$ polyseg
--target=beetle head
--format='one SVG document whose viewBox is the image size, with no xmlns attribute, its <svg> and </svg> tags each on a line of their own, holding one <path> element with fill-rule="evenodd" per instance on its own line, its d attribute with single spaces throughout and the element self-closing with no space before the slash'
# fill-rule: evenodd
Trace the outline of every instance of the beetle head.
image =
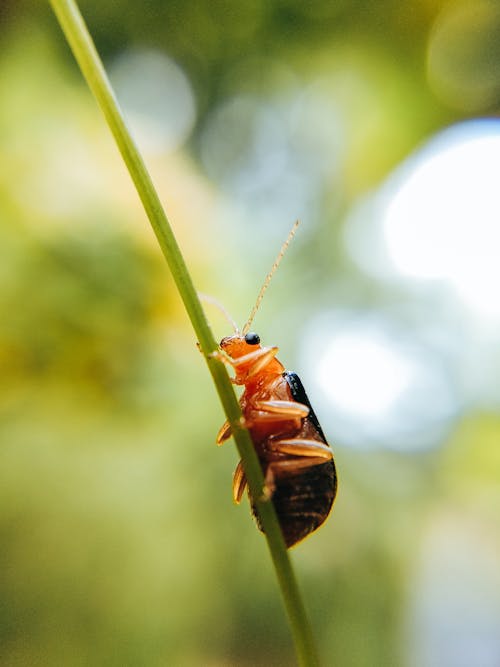
<svg viewBox="0 0 500 667">
<path fill-rule="evenodd" d="M 220 348 L 233 358 L 238 358 L 252 352 L 260 346 L 260 337 L 255 332 L 249 332 L 244 336 L 237 334 L 223 338 L 220 343 Z"/>
</svg>

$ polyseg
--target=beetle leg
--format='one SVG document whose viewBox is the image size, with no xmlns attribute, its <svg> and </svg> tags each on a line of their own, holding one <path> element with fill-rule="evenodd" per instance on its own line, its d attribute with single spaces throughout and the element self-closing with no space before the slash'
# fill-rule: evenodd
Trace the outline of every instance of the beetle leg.
<svg viewBox="0 0 500 667">
<path fill-rule="evenodd" d="M 233 483 L 232 487 L 233 495 L 233 499 L 236 504 L 240 503 L 242 496 L 247 485 L 247 482 L 241 459 L 238 463 L 233 475 Z"/>
<path fill-rule="evenodd" d="M 277 354 L 279 348 L 275 347 L 263 347 L 235 359 L 230 356 L 223 350 L 218 350 L 210 353 L 209 357 L 229 364 L 235 368 L 246 364 L 255 362 L 265 357 L 267 362 L 267 358 L 271 358 Z"/>
<path fill-rule="evenodd" d="M 234 359 L 223 351 L 215 351 L 208 356 L 228 364 L 237 372 L 240 367 L 250 363 L 250 365 L 247 372 L 245 378 L 251 377 L 261 371 L 278 352 L 278 347 L 264 347 L 236 359 Z M 237 381 L 233 378 L 230 380 L 235 384 L 244 384 L 241 380 Z"/>
<path fill-rule="evenodd" d="M 273 347 L 263 348 L 251 354 L 254 355 L 252 364 L 249 368 L 246 377 L 248 378 L 253 376 L 260 372 L 276 355 L 278 351 L 278 347 L 274 346 Z M 252 355 L 248 354 L 250 355 L 245 355 L 248 362 L 248 358 Z M 245 358 L 245 357 L 241 357 L 240 360 Z"/>
<path fill-rule="evenodd" d="M 247 486 L 247 482 L 241 459 L 238 463 L 233 475 L 233 499 L 236 504 L 239 504 Z M 262 500 L 266 501 L 270 500 L 274 492 L 275 488 L 274 474 L 270 464 L 267 468 L 261 499 Z"/>
<path fill-rule="evenodd" d="M 220 350 L 216 350 L 208 354 L 209 359 L 216 359 L 222 362 L 224 362 L 228 360 L 228 355 Z M 196 344 L 199 346 L 200 352 L 201 350 L 201 346 L 200 348 L 199 343 Z"/>
<path fill-rule="evenodd" d="M 250 364 L 250 368 L 253 368 L 255 364 L 265 358 L 265 364 L 278 353 L 278 349 L 275 345 L 272 347 L 262 347 L 249 353 L 235 359 L 233 359 L 227 355 L 227 358 L 231 360 L 230 362 L 233 367 L 237 368 L 244 365 Z"/>
<path fill-rule="evenodd" d="M 291 459 L 287 459 L 271 462 L 268 467 L 272 469 L 272 473 L 275 477 L 284 474 L 293 474 L 301 471 L 307 468 L 323 464 L 326 462 L 325 457 L 318 457 L 308 456 L 303 458 Z"/>
<path fill-rule="evenodd" d="M 284 417 L 285 418 L 295 418 L 293 417 L 302 418 L 307 417 L 310 411 L 309 407 L 303 404 L 294 401 L 278 400 L 269 400 L 265 401 L 259 401 L 255 403 L 255 407 L 259 410 Z"/>
<path fill-rule="evenodd" d="M 301 418 L 296 416 L 287 415 L 256 410 L 252 410 L 247 416 L 244 423 L 247 428 L 251 428 L 255 425 L 272 425 L 270 424 L 286 421 L 291 423 L 295 429 L 300 429 L 301 423 Z"/>
<path fill-rule="evenodd" d="M 219 431 L 217 435 L 216 442 L 218 446 L 222 445 L 225 441 L 231 437 L 232 433 L 231 425 L 226 420 Z"/>
<path fill-rule="evenodd" d="M 232 364 L 233 362 L 232 358 L 223 351 L 220 350 L 212 352 L 207 356 L 212 359 L 216 359 L 224 363 Z M 230 377 L 230 381 L 234 384 L 239 384 L 234 377 Z"/>
<path fill-rule="evenodd" d="M 310 411 L 309 407 L 303 404 L 292 401 L 278 400 L 270 400 L 268 401 L 258 401 L 253 404 L 254 409 L 249 414 L 246 421 L 246 425 L 251 426 L 256 423 L 268 423 L 277 422 L 285 420 L 293 420 L 297 422 L 297 428 L 300 428 L 300 420 L 308 416 Z"/>
<path fill-rule="evenodd" d="M 323 461 L 332 459 L 333 455 L 332 451 L 328 445 L 319 442 L 315 440 L 302 438 L 290 438 L 292 439 L 269 440 L 268 444 L 268 448 L 273 451 L 285 454 L 289 454 L 297 456 L 305 457 L 306 460 L 311 458 L 316 459 L 320 459 Z M 315 463 L 311 465 L 317 465 Z"/>
<path fill-rule="evenodd" d="M 229 364 L 237 371 L 241 367 L 249 364 L 248 370 L 244 377 L 250 377 L 261 371 L 278 352 L 278 347 L 275 346 L 271 347 L 264 347 L 242 356 L 236 359 L 233 358 L 223 352 L 214 352 L 211 356 Z"/>
</svg>

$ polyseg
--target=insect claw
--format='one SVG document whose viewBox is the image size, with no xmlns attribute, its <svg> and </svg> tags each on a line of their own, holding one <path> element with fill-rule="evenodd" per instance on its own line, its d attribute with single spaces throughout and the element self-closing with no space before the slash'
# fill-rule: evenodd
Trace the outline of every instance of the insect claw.
<svg viewBox="0 0 500 667">
<path fill-rule="evenodd" d="M 263 502 L 269 502 L 271 499 L 274 492 L 274 488 L 271 488 L 266 482 L 263 487 L 261 496 L 260 496 L 259 500 Z"/>
<path fill-rule="evenodd" d="M 267 470 L 260 500 L 264 502 L 268 502 L 272 497 L 275 490 L 274 475 L 270 465 Z"/>
<path fill-rule="evenodd" d="M 239 424 L 240 424 L 242 428 L 248 429 L 253 425 L 253 421 L 246 419 L 243 415 L 239 420 Z"/>
</svg>

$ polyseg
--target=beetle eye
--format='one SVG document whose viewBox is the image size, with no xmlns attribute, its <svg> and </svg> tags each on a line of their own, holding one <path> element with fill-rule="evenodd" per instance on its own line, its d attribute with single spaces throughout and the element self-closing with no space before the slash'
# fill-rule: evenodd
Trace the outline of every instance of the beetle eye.
<svg viewBox="0 0 500 667">
<path fill-rule="evenodd" d="M 257 333 L 252 332 L 250 332 L 245 335 L 245 342 L 250 345 L 258 345 L 260 342 L 260 338 Z"/>
</svg>

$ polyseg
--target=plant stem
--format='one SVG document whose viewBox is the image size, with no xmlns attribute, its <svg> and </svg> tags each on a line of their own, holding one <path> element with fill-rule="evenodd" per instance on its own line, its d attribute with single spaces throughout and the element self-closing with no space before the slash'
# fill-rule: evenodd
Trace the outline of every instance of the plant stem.
<svg viewBox="0 0 500 667">
<path fill-rule="evenodd" d="M 259 462 L 248 432 L 241 424 L 241 410 L 224 364 L 210 355 L 218 349 L 179 248 L 166 215 L 141 156 L 127 128 L 107 76 L 84 21 L 74 0 L 50 0 L 51 5 L 83 74 L 104 115 L 133 181 L 167 262 L 207 362 L 223 407 L 231 426 L 235 441 L 243 463 L 252 499 L 261 498 L 264 481 Z M 257 500 L 256 505 L 261 519 L 289 618 L 299 664 L 305 667 L 316 667 L 319 662 L 310 627 L 292 566 L 272 503 Z"/>
</svg>

